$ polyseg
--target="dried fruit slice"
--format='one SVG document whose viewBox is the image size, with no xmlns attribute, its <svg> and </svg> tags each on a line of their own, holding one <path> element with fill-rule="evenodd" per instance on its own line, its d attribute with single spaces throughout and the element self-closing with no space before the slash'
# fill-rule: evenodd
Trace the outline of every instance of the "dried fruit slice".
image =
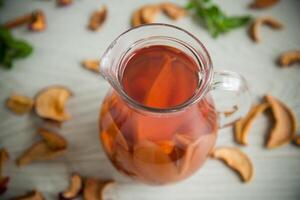
<svg viewBox="0 0 300 200">
<path fill-rule="evenodd" d="M 40 134 L 43 138 L 45 142 L 48 146 L 50 149 L 55 150 L 66 149 L 67 147 L 67 141 L 61 136 L 53 132 L 51 132 L 45 129 L 41 128 L 38 130 L 38 134 Z"/>
<path fill-rule="evenodd" d="M 9 155 L 5 148 L 1 148 L 3 149 L 0 149 L 0 195 L 5 193 L 7 189 L 7 186 L 9 181 L 9 177 L 3 177 L 2 174 L 4 164 L 9 160 Z"/>
<path fill-rule="evenodd" d="M 29 23 L 32 19 L 32 15 L 33 17 L 32 13 L 31 13 L 24 15 L 16 18 L 3 24 L 3 27 L 8 28 L 6 29 L 11 29 L 16 27 Z"/>
<path fill-rule="evenodd" d="M 17 114 L 22 115 L 31 111 L 32 108 L 34 103 L 32 99 L 26 96 L 21 95 L 17 94 L 12 94 L 9 98 L 6 103 L 6 106 L 12 111 Z"/>
<path fill-rule="evenodd" d="M 255 0 L 250 4 L 250 8 L 261 9 L 263 9 L 271 7 L 278 3 L 278 0 Z"/>
<path fill-rule="evenodd" d="M 37 10 L 32 13 L 32 19 L 28 26 L 29 29 L 33 31 L 42 31 L 46 29 L 46 17 L 43 11 L 41 10 Z"/>
<path fill-rule="evenodd" d="M 175 165 L 172 161 L 169 154 L 167 154 L 162 150 L 160 146 L 148 140 L 139 141 L 135 146 L 134 144 L 133 160 L 136 170 L 138 176 L 146 180 L 150 180 L 152 183 L 163 184 L 169 181 L 174 179 L 178 173 Z"/>
<path fill-rule="evenodd" d="M 296 132 L 297 126 L 296 118 L 293 112 L 284 104 L 270 95 L 266 95 L 265 97 L 266 101 L 270 104 L 272 113 L 275 121 L 275 124 L 272 129 L 269 135 L 266 145 L 267 148 L 274 148 L 289 143 L 293 138 Z"/>
<path fill-rule="evenodd" d="M 17 164 L 19 167 L 24 166 L 34 161 L 43 160 L 47 160 L 52 159 L 63 154 L 65 151 L 65 149 L 54 150 L 49 147 L 45 141 L 41 141 L 34 144 L 21 155 L 22 156 L 17 159 Z"/>
<path fill-rule="evenodd" d="M 68 89 L 64 87 L 60 86 L 53 86 L 42 90 L 43 91 L 39 92 L 35 99 L 35 110 L 38 116 L 42 117 L 43 118 L 49 119 L 61 122 L 68 120 L 71 117 L 66 113 L 65 108 L 65 104 L 66 102 L 72 94 L 72 92 Z"/>
<path fill-rule="evenodd" d="M 58 0 L 56 1 L 58 6 L 67 6 L 73 3 L 73 0 Z"/>
<path fill-rule="evenodd" d="M 295 136 L 293 140 L 296 145 L 299 146 L 300 146 L 300 135 L 296 135 L 298 136 Z"/>
<path fill-rule="evenodd" d="M 132 22 L 131 20 L 132 27 L 135 27 L 140 25 L 144 23 L 143 22 L 141 16 L 141 12 L 142 8 L 139 8 L 141 9 L 137 9 L 136 12 L 135 10 L 132 16 Z"/>
<path fill-rule="evenodd" d="M 94 12 L 91 17 L 89 23 L 88 28 L 93 31 L 96 31 L 97 30 L 102 26 L 106 19 L 107 15 L 107 7 L 104 5 L 103 5 L 100 10 Z"/>
<path fill-rule="evenodd" d="M 112 186 L 116 182 L 112 181 L 102 181 L 95 179 L 91 178 L 87 178 L 84 183 L 84 189 L 83 194 L 84 200 L 101 200 L 105 199 L 103 197 L 104 193 L 107 188 Z"/>
<path fill-rule="evenodd" d="M 285 52 L 281 54 L 279 59 L 279 63 L 282 67 L 286 67 L 293 64 L 297 62 L 299 63 L 300 61 L 300 51 L 298 50 L 291 50 L 286 52 Z"/>
<path fill-rule="evenodd" d="M 155 5 L 147 5 L 143 7 L 140 12 L 141 16 L 142 23 L 146 23 L 144 24 L 150 23 L 154 23 L 158 13 L 159 13 L 160 9 L 159 6 Z"/>
<path fill-rule="evenodd" d="M 246 116 L 235 123 L 235 139 L 239 144 L 246 145 L 248 144 L 248 140 L 247 136 L 248 136 L 250 129 L 255 119 L 268 108 L 271 106 L 267 103 L 261 103 L 251 108 L 251 109 Z"/>
<path fill-rule="evenodd" d="M 230 167 L 239 173 L 239 174 L 241 178 L 244 182 L 248 182 L 252 179 L 254 171 L 252 163 L 249 157 L 244 153 L 237 148 L 231 147 L 222 147 L 224 148 L 219 148 L 215 149 L 212 153 L 212 157 L 217 159 L 221 159 L 223 161 Z"/>
<path fill-rule="evenodd" d="M 173 3 L 169 2 L 165 3 L 162 3 L 160 6 L 163 12 L 169 17 L 174 20 L 179 20 L 177 19 L 181 18 L 186 15 L 186 10 L 183 8 Z"/>
<path fill-rule="evenodd" d="M 44 196 L 43 198 L 42 192 L 41 194 L 39 191 L 33 190 L 35 191 L 32 191 L 22 196 L 13 198 L 13 200 L 44 200 Z"/>
<path fill-rule="evenodd" d="M 1 148 L 3 149 L 0 149 L 0 177 L 1 177 L 2 172 L 4 164 L 9 160 L 9 155 L 6 149 L 5 148 Z"/>
<path fill-rule="evenodd" d="M 70 184 L 68 188 L 63 192 L 59 194 L 59 198 L 62 200 L 68 200 L 73 199 L 79 196 L 80 192 L 82 191 L 83 185 L 83 181 L 81 176 L 77 173 L 73 173 L 71 177 Z"/>
<path fill-rule="evenodd" d="M 260 42 L 261 39 L 259 34 L 259 30 L 262 25 L 267 25 L 274 29 L 275 29 L 279 30 L 283 28 L 283 26 L 280 22 L 275 19 L 271 17 L 262 17 L 255 19 L 250 28 L 249 32 L 252 39 L 256 42 Z"/>
<path fill-rule="evenodd" d="M 92 71 L 96 73 L 97 73 L 101 72 L 99 70 L 99 62 L 100 64 L 99 60 L 85 60 L 81 63 L 84 68 L 88 70 Z"/>
<path fill-rule="evenodd" d="M 8 177 L 0 177 L 0 196 L 6 192 L 7 190 L 7 186 L 9 182 L 10 178 Z"/>
</svg>

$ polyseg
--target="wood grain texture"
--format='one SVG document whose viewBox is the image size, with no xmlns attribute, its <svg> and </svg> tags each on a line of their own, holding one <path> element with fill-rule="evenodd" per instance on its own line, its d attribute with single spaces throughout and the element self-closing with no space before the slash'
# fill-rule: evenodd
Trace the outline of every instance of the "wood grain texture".
<svg viewBox="0 0 300 200">
<path fill-rule="evenodd" d="M 222 199 L 239 200 L 243 199 L 269 200 L 300 200 L 300 149 L 291 144 L 275 150 L 264 150 L 263 145 L 266 132 L 268 119 L 263 116 L 256 121 L 249 135 L 249 146 L 241 148 L 254 160 L 255 174 L 253 181 L 246 185 L 241 183 L 238 176 L 220 162 L 213 160 L 207 161 L 204 167 L 193 176 L 185 181 L 173 185 L 161 187 L 151 187 L 133 182 L 122 176 L 114 169 L 103 153 L 98 138 L 98 113 L 101 102 L 110 87 L 101 77 L 83 69 L 79 63 L 85 58 L 99 58 L 105 49 L 116 36 L 130 27 L 130 18 L 133 10 L 146 3 L 155 2 L 162 2 L 157 0 L 125 0 L 101 0 L 75 1 L 70 7 L 60 8 L 56 7 L 55 1 L 31 0 L 6 0 L 5 5 L 0 12 L 0 18 L 2 22 L 38 8 L 43 9 L 47 16 L 48 29 L 41 33 L 32 33 L 23 27 L 14 30 L 14 34 L 31 42 L 34 47 L 34 53 L 29 58 L 17 61 L 14 68 L 9 71 L 0 68 L 0 147 L 5 146 L 10 153 L 12 159 L 7 166 L 4 172 L 13 178 L 8 191 L 1 199 L 6 199 L 32 189 L 36 188 L 42 191 L 47 199 L 57 199 L 57 193 L 66 187 L 68 183 L 68 178 L 73 171 L 79 171 L 82 175 L 116 179 L 120 183 L 107 194 L 107 199 L 118 200 L 159 200 L 168 199 L 177 200 Z M 300 47 L 300 28 L 299 24 L 300 14 L 299 10 L 300 4 L 299 0 L 290 0 L 282 1 L 272 8 L 262 11 L 254 11 L 247 8 L 250 0 L 245 1 L 233 0 L 228 1 L 214 0 L 229 13 L 236 14 L 248 13 L 257 16 L 271 15 L 281 21 L 285 26 L 284 30 L 276 32 L 267 28 L 261 29 L 262 43 L 254 44 L 248 36 L 244 27 L 213 40 L 205 30 L 189 18 L 185 18 L 175 23 L 163 16 L 159 17 L 158 22 L 172 23 L 194 33 L 207 47 L 212 57 L 216 69 L 232 70 L 242 74 L 248 79 L 255 102 L 265 93 L 270 93 L 290 106 L 300 120 L 300 71 L 299 64 L 291 68 L 281 69 L 274 62 L 279 54 L 283 51 Z M 4 101 L 14 91 L 33 97 L 39 89 L 53 84 L 61 84 L 70 88 L 76 95 L 68 102 L 68 109 L 73 117 L 71 121 L 65 123 L 60 132 L 69 141 L 69 148 L 65 155 L 52 161 L 32 164 L 20 169 L 15 166 L 13 160 L 37 139 L 35 131 L 41 120 L 31 115 L 27 115 L 20 117 L 13 114 L 4 107 Z M 88 19 L 92 11 L 101 7 L 103 3 L 107 4 L 109 12 L 107 20 L 100 32 L 90 32 L 87 28 Z M 231 127 L 219 131 L 218 145 L 234 146 Z M 178 0 L 177 3 L 184 5 L 185 0 Z"/>
</svg>

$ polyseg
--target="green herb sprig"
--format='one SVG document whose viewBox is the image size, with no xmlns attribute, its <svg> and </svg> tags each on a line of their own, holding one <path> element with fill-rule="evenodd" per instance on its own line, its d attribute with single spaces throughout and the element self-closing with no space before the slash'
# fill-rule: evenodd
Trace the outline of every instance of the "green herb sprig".
<svg viewBox="0 0 300 200">
<path fill-rule="evenodd" d="M 23 58 L 28 56 L 32 53 L 33 49 L 31 45 L 28 43 L 26 41 L 14 38 L 10 31 L 2 27 L 0 27 L 0 66 L 2 66 L 8 69 L 12 68 L 14 59 Z"/>
<path fill-rule="evenodd" d="M 228 16 L 216 5 L 211 2 L 211 0 L 190 0 L 186 7 L 186 9 L 191 10 L 198 17 L 202 18 L 211 35 L 215 38 L 221 34 L 221 33 L 225 33 L 236 28 L 246 25 L 251 19 L 251 17 L 249 16 Z"/>
</svg>

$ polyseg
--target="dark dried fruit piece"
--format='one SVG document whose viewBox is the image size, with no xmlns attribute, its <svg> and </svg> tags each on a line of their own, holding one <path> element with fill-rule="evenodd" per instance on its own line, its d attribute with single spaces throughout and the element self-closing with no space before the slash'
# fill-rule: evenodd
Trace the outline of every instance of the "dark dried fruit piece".
<svg viewBox="0 0 300 200">
<path fill-rule="evenodd" d="M 31 111 L 32 108 L 34 103 L 32 99 L 26 96 L 16 94 L 12 94 L 9 98 L 6 103 L 6 106 L 13 112 L 17 114 L 22 115 Z"/>
<path fill-rule="evenodd" d="M 60 193 L 59 198 L 62 200 L 68 200 L 73 199 L 77 197 L 78 197 L 82 190 L 83 186 L 83 182 L 82 178 L 79 174 L 75 173 L 73 173 L 71 177 L 70 183 L 69 186 L 64 192 Z"/>
<path fill-rule="evenodd" d="M 53 86 L 42 90 L 42 91 L 38 93 L 35 99 L 35 110 L 38 116 L 39 116 L 46 119 L 50 119 L 55 121 L 62 122 L 67 120 L 70 119 L 70 115 L 66 112 L 65 105 L 70 96 L 72 96 L 72 92 L 68 89 L 66 87 L 60 86 Z"/>
<path fill-rule="evenodd" d="M 9 155 L 6 149 L 5 148 L 1 148 L 3 149 L 0 149 L 0 177 L 1 177 L 2 172 L 4 164 L 9 160 Z"/>
<path fill-rule="evenodd" d="M 251 26 L 250 27 L 249 33 L 254 42 L 260 42 L 261 39 L 259 34 L 259 30 L 262 25 L 267 25 L 274 29 L 279 30 L 283 28 L 283 26 L 280 22 L 275 19 L 271 17 L 262 17 L 255 19 Z"/>
<path fill-rule="evenodd" d="M 99 29 L 105 21 L 107 16 L 107 7 L 104 5 L 99 11 L 95 11 L 92 15 L 89 22 L 88 28 L 93 31 L 95 31 Z"/>
<path fill-rule="evenodd" d="M 41 194 L 39 191 L 33 190 L 35 191 L 32 191 L 22 196 L 13 198 L 13 200 L 44 200 L 44 196 L 43 198 L 42 192 Z"/>
<path fill-rule="evenodd" d="M 28 26 L 29 29 L 33 31 L 42 31 L 46 29 L 46 17 L 43 11 L 41 10 L 37 10 L 32 13 L 32 19 Z"/>
<path fill-rule="evenodd" d="M 297 62 L 300 63 L 300 51 L 298 50 L 292 50 L 285 52 L 281 54 L 279 59 L 279 63 L 282 67 L 286 67 L 293 64 Z"/>
<path fill-rule="evenodd" d="M 278 3 L 279 0 L 255 0 L 250 4 L 250 8 L 261 9 L 263 9 L 271 7 Z"/>
<path fill-rule="evenodd" d="M 57 5 L 60 6 L 67 6 L 73 3 L 73 0 L 57 0 Z"/>
<path fill-rule="evenodd" d="M 6 192 L 7 190 L 7 186 L 9 182 L 10 178 L 8 177 L 0 177 L 0 196 Z"/>
</svg>

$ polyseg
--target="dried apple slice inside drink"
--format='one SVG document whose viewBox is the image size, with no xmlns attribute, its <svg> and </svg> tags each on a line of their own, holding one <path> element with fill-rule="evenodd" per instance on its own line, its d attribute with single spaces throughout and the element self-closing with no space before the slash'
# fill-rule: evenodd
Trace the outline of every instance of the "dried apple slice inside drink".
<svg viewBox="0 0 300 200">
<path fill-rule="evenodd" d="M 164 152 L 161 147 L 154 143 L 153 142 L 144 140 L 140 142 L 134 146 L 134 153 L 133 157 L 135 166 L 136 167 L 138 176 L 142 179 L 148 180 L 149 183 L 154 184 L 163 184 L 173 180 L 176 176 L 177 170 L 169 155 Z"/>
</svg>

